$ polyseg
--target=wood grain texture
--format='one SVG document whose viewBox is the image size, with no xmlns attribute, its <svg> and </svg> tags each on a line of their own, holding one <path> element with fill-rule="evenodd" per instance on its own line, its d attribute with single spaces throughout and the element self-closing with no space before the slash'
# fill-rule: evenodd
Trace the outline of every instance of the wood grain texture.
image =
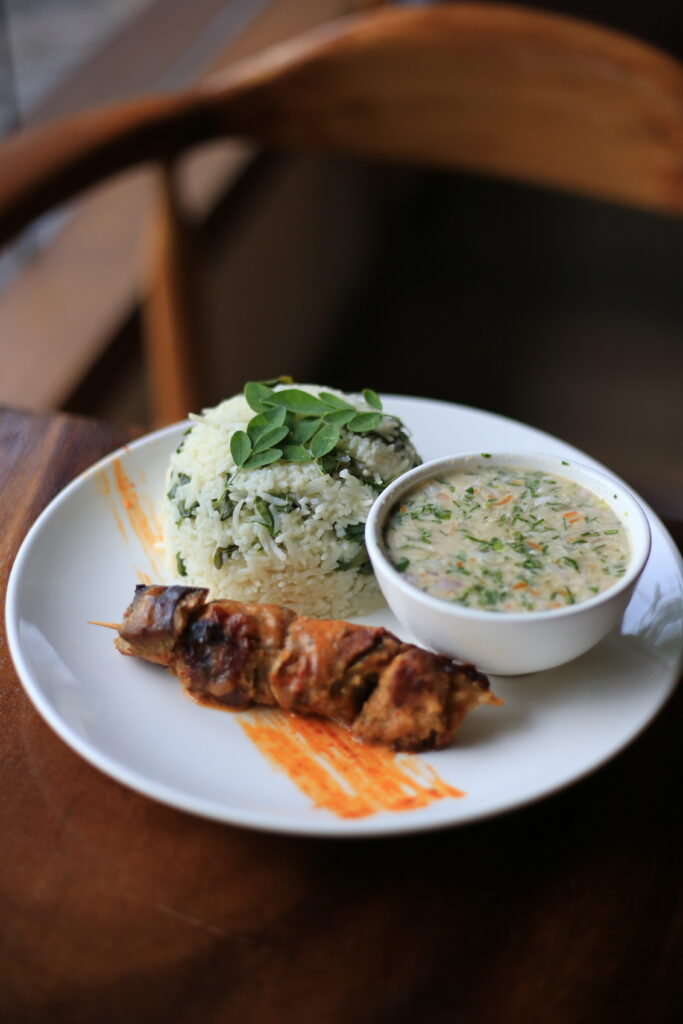
<svg viewBox="0 0 683 1024">
<path fill-rule="evenodd" d="M 683 694 L 677 694 L 661 716 L 633 746 L 594 776 L 545 802 L 486 823 L 416 837 L 352 842 L 287 838 L 223 826 L 173 811 L 125 789 L 80 760 L 41 722 L 15 677 L 3 636 L 0 642 L 0 963 L 0 1019 L 41 1024 L 57 1021 L 114 1024 L 144 1019 L 188 1022 L 237 1021 L 247 1024 L 414 1024 L 425 1020 L 439 1024 L 669 1024 L 678 1017 L 683 998 L 681 962 L 683 909 L 681 803 L 672 782 L 680 780 Z M 74 474 L 123 440 L 110 430 L 84 420 L 0 412 L 0 500 L 2 504 L 2 590 L 17 547 L 35 515 Z"/>
<path fill-rule="evenodd" d="M 197 143 L 225 135 L 239 135 L 286 147 L 322 149 L 384 159 L 463 168 L 530 181 L 676 213 L 683 211 L 683 68 L 680 63 L 624 35 L 569 18 L 506 6 L 462 4 L 416 9 L 386 9 L 349 16 L 269 50 L 186 93 L 147 99 L 77 117 L 13 138 L 0 149 L 0 241 L 41 212 L 106 176 L 147 159 L 166 159 Z"/>
</svg>

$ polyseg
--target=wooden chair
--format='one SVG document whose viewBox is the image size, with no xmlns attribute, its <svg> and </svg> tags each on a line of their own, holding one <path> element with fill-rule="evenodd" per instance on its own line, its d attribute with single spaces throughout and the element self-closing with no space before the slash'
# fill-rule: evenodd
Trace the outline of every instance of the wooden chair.
<svg viewBox="0 0 683 1024">
<path fill-rule="evenodd" d="M 227 135 L 251 138 L 272 146 L 470 170 L 553 187 L 675 215 L 683 213 L 683 65 L 625 35 L 570 18 L 491 4 L 459 4 L 424 8 L 387 8 L 344 18 L 241 63 L 190 92 L 153 98 L 80 115 L 13 138 L 0 147 L 0 243 L 45 211 L 106 177 L 143 161 L 159 161 L 165 171 L 156 248 L 157 271 L 150 304 L 148 370 L 156 422 L 180 419 L 197 401 L 190 356 L 192 323 L 185 252 L 185 228 L 174 191 L 173 160 L 193 145 Z"/>
</svg>

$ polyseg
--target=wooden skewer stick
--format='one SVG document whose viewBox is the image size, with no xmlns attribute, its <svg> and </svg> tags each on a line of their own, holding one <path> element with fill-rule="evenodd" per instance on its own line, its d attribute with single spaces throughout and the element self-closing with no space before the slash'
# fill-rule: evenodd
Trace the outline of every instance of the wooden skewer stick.
<svg viewBox="0 0 683 1024">
<path fill-rule="evenodd" d="M 94 625 L 111 629 L 118 631 L 121 629 L 121 624 L 117 623 L 107 622 L 92 620 L 88 620 L 88 624 Z"/>
</svg>

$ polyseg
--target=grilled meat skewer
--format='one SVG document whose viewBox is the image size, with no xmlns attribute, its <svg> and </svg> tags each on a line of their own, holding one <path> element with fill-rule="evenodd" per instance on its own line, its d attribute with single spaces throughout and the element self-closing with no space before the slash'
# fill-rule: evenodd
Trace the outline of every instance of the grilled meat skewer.
<svg viewBox="0 0 683 1024">
<path fill-rule="evenodd" d="M 385 629 L 340 621 L 300 617 L 285 607 L 222 600 L 207 602 L 208 590 L 201 588 L 138 585 L 114 643 L 121 652 L 166 666 L 177 676 L 188 693 L 203 703 L 231 710 L 242 710 L 255 704 L 280 707 L 291 712 L 322 715 L 348 727 L 355 738 L 364 742 L 385 744 L 403 752 L 435 749 L 447 745 L 467 712 L 481 704 L 500 704 L 489 691 L 487 678 L 474 668 L 402 641 Z"/>
</svg>

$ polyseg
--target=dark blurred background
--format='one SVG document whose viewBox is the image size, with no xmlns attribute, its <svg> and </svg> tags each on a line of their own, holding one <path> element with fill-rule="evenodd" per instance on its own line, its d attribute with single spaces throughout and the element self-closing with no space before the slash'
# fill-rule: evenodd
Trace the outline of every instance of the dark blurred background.
<svg viewBox="0 0 683 1024">
<path fill-rule="evenodd" d="M 450 400 L 511 416 L 562 437 L 600 459 L 633 484 L 669 518 L 683 520 L 683 344 L 683 223 L 674 219 L 549 191 L 458 174 L 372 166 L 341 160 L 248 152 L 240 152 L 238 165 L 206 201 L 196 202 L 197 257 L 202 263 L 202 328 L 197 337 L 197 358 L 203 368 L 203 402 L 210 405 L 241 387 L 244 379 L 284 372 L 353 390 L 365 387 Z M 350 5 L 296 1 L 247 5 L 227 1 L 195 28 L 191 63 L 184 38 L 148 81 L 149 49 L 137 72 L 134 55 L 145 52 L 141 31 L 157 41 L 173 34 L 182 5 L 171 0 L 131 0 L 126 24 L 95 41 L 68 81 L 22 110 L 16 103 L 16 119 L 30 122 L 123 95 L 185 84 L 194 75 L 216 63 L 218 52 L 251 40 L 256 48 L 339 13 Z M 41 342 L 60 329 L 71 340 L 82 332 L 83 353 L 70 378 L 39 400 L 75 411 L 146 425 L 148 417 L 140 366 L 141 298 L 128 279 L 132 259 L 107 257 L 112 232 L 103 221 L 95 236 L 109 286 L 98 299 L 96 283 L 88 289 L 93 315 L 66 316 L 78 292 L 26 284 L 49 260 L 39 245 L 0 296 L 0 340 L 16 325 L 16 290 L 23 288 L 25 311 L 38 293 L 46 314 L 29 328 Z M 578 0 L 527 5 L 581 17 L 626 31 L 683 60 L 683 4 L 678 0 Z M 21 94 L 14 0 L 5 0 L 5 79 Z M 107 323 L 96 324 L 97 310 L 107 308 Z M 30 405 L 31 391 L 17 400 Z M 52 350 L 64 343 L 55 335 Z"/>
</svg>

